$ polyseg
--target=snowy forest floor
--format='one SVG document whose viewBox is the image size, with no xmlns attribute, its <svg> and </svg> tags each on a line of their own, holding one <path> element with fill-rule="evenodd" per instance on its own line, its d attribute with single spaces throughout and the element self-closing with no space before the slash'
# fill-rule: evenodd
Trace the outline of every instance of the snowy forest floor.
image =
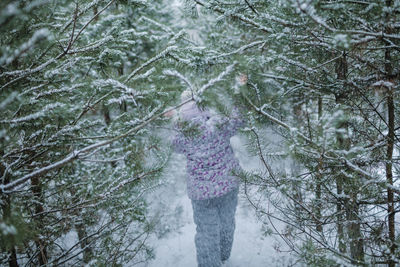
<svg viewBox="0 0 400 267">
<path fill-rule="evenodd" d="M 169 165 L 162 180 L 163 185 L 149 196 L 150 208 L 155 216 L 159 216 L 159 222 L 156 227 L 156 231 L 150 238 L 149 243 L 154 249 L 155 259 L 147 263 L 138 266 L 143 267 L 154 267 L 165 266 L 184 267 L 197 266 L 194 239 L 196 231 L 192 211 L 191 202 L 186 193 L 185 168 L 185 159 L 183 155 L 173 154 Z M 225 266 L 231 267 L 250 266 L 293 266 L 293 257 L 286 251 L 287 247 L 278 235 L 264 235 L 263 230 L 263 223 L 256 217 L 255 212 L 246 199 L 242 185 L 239 195 L 239 202 L 236 217 L 236 228 L 231 258 Z M 236 136 L 230 140 L 243 169 L 248 170 L 258 167 L 258 160 L 247 154 L 240 138 Z M 280 228 L 285 226 L 281 224 L 276 225 Z"/>
</svg>

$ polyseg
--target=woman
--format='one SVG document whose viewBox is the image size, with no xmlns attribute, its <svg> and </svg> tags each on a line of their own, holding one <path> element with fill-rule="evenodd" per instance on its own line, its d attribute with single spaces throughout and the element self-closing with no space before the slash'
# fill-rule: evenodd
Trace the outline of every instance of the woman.
<svg viewBox="0 0 400 267">
<path fill-rule="evenodd" d="M 175 124 L 178 132 L 173 142 L 176 152 L 185 154 L 187 161 L 187 192 L 192 202 L 194 221 L 196 225 L 196 234 L 195 239 L 198 267 L 218 267 L 229 258 L 232 246 L 235 226 L 235 213 L 237 204 L 238 186 L 238 179 L 232 173 L 233 169 L 239 170 L 239 165 L 230 145 L 230 137 L 233 136 L 242 123 L 238 116 L 223 119 L 207 110 L 200 110 L 193 101 L 184 105 L 179 112 L 179 121 Z"/>
</svg>

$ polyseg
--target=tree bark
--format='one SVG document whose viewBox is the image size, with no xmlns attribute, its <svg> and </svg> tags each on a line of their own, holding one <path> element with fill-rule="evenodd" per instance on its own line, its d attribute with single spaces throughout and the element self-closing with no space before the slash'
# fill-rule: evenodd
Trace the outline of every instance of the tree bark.
<svg viewBox="0 0 400 267">
<path fill-rule="evenodd" d="M 80 223 L 75 223 L 75 227 L 77 231 L 79 240 L 80 246 L 83 252 L 83 262 L 87 264 L 88 263 L 89 263 L 93 256 L 92 248 L 89 246 L 90 242 L 88 238 L 88 236 L 84 222 L 78 222 Z"/>
<path fill-rule="evenodd" d="M 302 188 L 298 186 L 298 181 L 292 181 L 291 184 L 292 189 L 294 198 L 300 203 L 304 202 L 303 201 L 303 195 L 301 189 Z M 303 120 L 303 111 L 301 105 L 302 104 L 297 104 L 293 106 L 293 113 L 296 121 L 301 121 L 302 118 Z M 301 207 L 296 203 L 294 203 L 295 209 L 295 213 L 298 220 L 298 223 L 302 225 L 304 224 L 304 220 L 302 215 L 300 211 L 301 211 Z M 291 170 L 294 175 L 298 175 L 301 171 L 301 167 L 300 163 L 296 160 L 294 160 L 293 164 L 292 162 Z"/>
<path fill-rule="evenodd" d="M 386 180 L 389 185 L 393 185 L 393 177 L 392 162 L 394 143 L 394 109 L 393 90 L 389 90 L 387 98 L 388 114 L 388 123 L 389 129 L 387 139 L 387 150 L 386 167 L 385 165 L 386 173 Z M 392 189 L 389 186 L 387 192 L 388 222 L 388 226 L 390 246 L 390 254 L 394 256 L 396 248 L 395 239 L 395 209 L 394 194 Z M 388 267 L 395 267 L 395 262 L 390 258 Z"/>
<path fill-rule="evenodd" d="M 85 222 L 85 216 L 82 212 L 82 209 L 77 209 L 72 213 L 76 217 L 78 221 L 74 223 L 75 228 L 77 232 L 80 245 L 81 249 L 83 252 L 83 262 L 86 264 L 90 262 L 90 261 L 93 257 L 93 250 L 91 246 L 90 247 L 91 240 L 88 236 L 87 226 Z M 76 190 L 72 188 L 71 190 L 70 188 L 71 195 L 73 199 L 73 203 L 79 202 L 80 197 L 81 198 L 78 194 Z"/>
<path fill-rule="evenodd" d="M 11 216 L 11 196 L 6 194 L 1 194 L 1 200 L 0 202 L 2 210 L 3 216 L 3 221 L 9 221 L 9 220 Z M 8 250 L 9 257 L 8 261 L 9 267 L 19 267 L 17 259 L 16 250 L 14 244 Z M 1 164 L 0 165 L 0 177 L 3 177 L 6 170 L 5 166 Z M 4 185 L 9 183 L 9 175 L 6 174 L 3 181 Z M 1 157 L 3 155 L 3 151 L 1 151 L 0 153 Z M 2 247 L 1 244 L 0 247 Z"/>
<path fill-rule="evenodd" d="M 363 265 L 364 259 L 364 243 L 361 231 L 361 225 L 359 217 L 359 206 L 357 203 L 357 192 L 353 189 L 350 194 L 352 194 L 350 199 L 347 203 L 346 208 L 346 212 L 348 224 L 348 234 L 350 242 L 350 254 L 353 260 L 356 260 L 352 263 Z"/>
<path fill-rule="evenodd" d="M 388 185 L 393 185 L 393 168 L 392 164 L 394 144 L 395 128 L 395 113 L 393 87 L 387 87 L 387 104 L 388 128 L 387 141 L 386 162 L 385 166 L 386 174 L 386 181 Z M 395 239 L 395 211 L 394 194 L 392 189 L 388 186 L 387 195 L 388 228 L 390 253 L 388 267 L 395 267 L 395 262 L 391 257 L 394 256 L 396 248 Z M 387 48 L 385 50 L 385 62 L 384 67 L 386 74 L 386 81 L 393 83 L 392 72 L 393 74 L 390 43 L 384 39 L 384 43 Z M 387 8 L 385 14 L 385 33 L 389 34 L 393 33 L 390 24 L 390 9 L 392 6 L 392 0 L 386 0 L 386 6 Z"/>
<path fill-rule="evenodd" d="M 350 255 L 353 260 L 353 264 L 362 265 L 364 264 L 364 243 L 361 231 L 361 223 L 359 217 L 359 209 L 357 197 L 358 190 L 357 181 L 350 181 L 346 184 L 347 177 L 341 174 L 338 174 L 337 181 L 337 192 L 340 196 L 344 192 L 349 198 L 340 198 L 337 205 L 338 209 L 337 212 L 340 220 L 343 220 L 343 206 L 346 215 L 347 225 L 347 232 L 349 241 Z M 336 62 L 336 68 L 337 80 L 343 82 L 343 87 L 336 95 L 336 102 L 339 104 L 345 101 L 347 95 L 345 86 L 345 82 L 347 78 L 348 67 L 346 54 L 344 51 L 343 54 Z M 339 133 L 337 136 L 338 147 L 343 150 L 349 150 L 351 145 L 349 137 Z M 343 229 L 343 225 L 340 225 L 340 233 L 338 226 L 339 248 L 340 252 L 345 253 L 343 240 L 344 234 Z M 337 127 L 342 131 L 339 132 L 348 132 L 348 120 L 342 120 Z M 338 225 L 343 222 L 338 220 Z"/>
<path fill-rule="evenodd" d="M 336 211 L 337 215 L 336 217 L 337 223 L 336 221 L 337 226 L 338 238 L 338 247 L 340 252 L 344 254 L 345 253 L 346 253 L 347 248 L 344 240 L 345 238 L 343 223 L 343 212 L 344 214 L 343 208 L 342 201 L 338 199 L 336 206 Z M 336 193 L 340 196 L 343 192 L 343 186 L 342 177 L 337 177 L 336 180 Z"/>
<path fill-rule="evenodd" d="M 345 243 L 345 235 L 343 223 L 344 221 L 344 200 L 341 198 L 337 200 L 336 209 L 337 216 L 336 217 L 337 222 L 338 240 L 338 247 L 340 252 L 344 254 L 347 250 L 347 247 Z M 335 69 L 338 80 L 344 81 L 346 79 L 347 67 L 346 60 L 345 56 L 338 58 L 336 64 Z M 343 193 L 343 189 L 344 177 L 341 175 L 336 175 L 336 192 L 340 197 Z M 337 92 L 339 93 L 335 93 L 336 102 L 339 103 L 343 100 L 342 96 L 342 92 Z M 345 143 L 342 137 L 338 135 L 337 138 L 337 142 L 339 143 L 339 147 L 344 147 Z M 338 128 L 343 128 L 345 125 L 339 125 Z"/>
<path fill-rule="evenodd" d="M 317 224 L 316 229 L 318 232 L 322 232 L 323 228 L 321 224 L 320 224 L 322 216 L 322 201 L 321 197 L 322 195 L 321 184 L 322 180 L 323 160 L 323 155 L 321 155 L 319 159 L 318 164 L 316 178 L 316 190 L 315 194 L 316 202 L 316 217 L 318 221 Z M 322 115 L 322 109 L 323 111 L 322 104 L 322 98 L 320 95 L 318 98 L 318 119 L 320 122 Z M 322 135 L 322 130 L 320 125 L 319 127 L 319 132 L 318 136 Z"/>
<path fill-rule="evenodd" d="M 9 267 L 17 267 L 19 266 L 17 260 L 16 250 L 15 247 L 12 247 L 9 251 L 10 255 L 9 260 Z"/>
<path fill-rule="evenodd" d="M 38 214 L 43 213 L 44 209 L 42 203 L 42 185 L 41 185 L 39 177 L 35 176 L 35 177 L 31 178 L 31 188 L 34 196 L 35 202 L 35 214 Z M 47 253 L 46 242 L 43 238 L 39 237 L 36 237 L 35 243 L 39 252 L 37 257 L 39 265 L 42 266 L 47 264 Z M 37 220 L 39 229 L 39 233 L 44 228 L 43 217 L 39 216 Z"/>
</svg>

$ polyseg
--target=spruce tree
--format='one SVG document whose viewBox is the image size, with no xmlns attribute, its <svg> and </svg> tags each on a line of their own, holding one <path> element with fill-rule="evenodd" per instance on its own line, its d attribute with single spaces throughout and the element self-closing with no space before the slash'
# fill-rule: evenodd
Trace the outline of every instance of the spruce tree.
<svg viewBox="0 0 400 267">
<path fill-rule="evenodd" d="M 399 1 L 302 1 L 294 0 L 269 2 L 263 1 L 212 1 L 192 0 L 187 2 L 187 8 L 193 12 L 200 11 L 197 19 L 208 25 L 208 31 L 203 32 L 205 46 L 210 53 L 214 53 L 214 64 L 237 62 L 236 72 L 246 77 L 244 85 L 239 86 L 240 95 L 231 94 L 236 82 L 228 83 L 224 89 L 228 97 L 233 96 L 238 105 L 242 105 L 250 123 L 247 130 L 250 143 L 249 148 L 260 157 L 263 167 L 258 172 L 241 174 L 246 188 L 254 187 L 264 192 L 270 203 L 274 205 L 275 212 L 271 214 L 271 207 L 262 201 L 252 202 L 259 213 L 266 216 L 266 223 L 275 220 L 286 222 L 287 226 L 280 235 L 305 264 L 317 266 L 335 266 L 344 261 L 358 265 L 372 265 L 380 262 L 395 267 L 399 256 L 399 225 L 395 218 L 395 208 L 400 191 L 396 174 L 398 159 L 392 156 L 400 144 L 397 135 L 399 109 L 395 100 L 398 96 L 399 78 Z M 279 144 L 270 144 L 265 127 L 271 128 L 285 140 L 286 146 L 280 148 L 284 157 L 275 155 L 273 148 Z M 280 160 L 291 164 L 278 169 Z M 254 196 L 249 193 L 248 198 L 252 201 Z"/>
<path fill-rule="evenodd" d="M 162 71 L 181 67 L 171 55 L 185 54 L 187 41 L 184 32 L 175 27 L 170 6 L 162 1 L 117 1 L 113 0 L 57 1 L 2 1 L 0 17 L 1 50 L 0 54 L 1 126 L 1 169 L 1 217 L 0 222 L 1 264 L 34 266 L 47 265 L 66 266 L 83 263 L 99 266 L 134 264 L 152 257 L 152 252 L 146 241 L 153 227 L 155 218 L 149 217 L 144 196 L 154 185 L 168 159 L 169 149 L 160 145 L 160 139 L 154 132 L 153 126 L 165 124 L 166 120 L 162 115 L 166 107 L 175 104 L 180 90 L 176 80 L 164 76 Z"/>
</svg>

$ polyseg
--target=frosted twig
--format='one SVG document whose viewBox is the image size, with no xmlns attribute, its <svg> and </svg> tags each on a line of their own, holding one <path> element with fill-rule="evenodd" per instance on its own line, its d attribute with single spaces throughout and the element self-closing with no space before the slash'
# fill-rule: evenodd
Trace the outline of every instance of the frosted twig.
<svg viewBox="0 0 400 267">
<path fill-rule="evenodd" d="M 190 65 L 192 65 L 192 63 L 189 59 L 185 59 L 180 57 L 176 54 L 171 52 L 171 53 L 168 54 L 172 57 L 170 58 L 172 58 L 179 62 L 183 64 Z"/>
<path fill-rule="evenodd" d="M 207 83 L 201 87 L 198 91 L 198 95 L 201 95 L 204 91 L 218 82 L 223 81 L 224 77 L 228 75 L 232 72 L 234 67 L 237 64 L 235 63 L 232 64 L 226 67 L 226 69 L 222 72 L 215 78 L 212 79 Z"/>
<path fill-rule="evenodd" d="M 10 191 L 18 186 L 23 184 L 33 177 L 39 177 L 44 175 L 50 171 L 60 168 L 69 163 L 80 158 L 89 152 L 95 149 L 105 146 L 128 136 L 137 132 L 155 120 L 159 118 L 169 111 L 176 109 L 187 103 L 188 103 L 194 99 L 189 99 L 177 105 L 168 109 L 165 109 L 163 112 L 156 114 L 160 107 L 158 107 L 153 110 L 145 117 L 143 122 L 124 133 L 120 135 L 105 141 L 103 141 L 90 145 L 79 150 L 75 150 L 67 155 L 65 158 L 47 166 L 41 168 L 25 175 L 7 184 L 0 184 L 0 192 L 8 194 L 14 191 Z"/>
<path fill-rule="evenodd" d="M 181 38 L 186 32 L 185 30 L 182 30 L 176 34 L 174 34 L 174 32 L 171 28 L 156 21 L 147 17 L 143 16 L 138 20 L 141 21 L 145 21 L 151 23 L 155 25 L 161 29 L 166 32 L 171 36 L 171 35 L 175 35 L 174 36 L 169 42 L 169 44 L 170 44 L 174 43 L 177 39 Z M 193 43 L 194 42 L 187 38 L 182 38 L 186 41 L 193 44 Z"/>
<path fill-rule="evenodd" d="M 263 73 L 259 73 L 261 76 L 276 80 L 281 80 L 289 82 L 295 83 L 301 86 L 311 86 L 315 88 L 320 88 L 321 85 L 317 84 L 318 83 L 313 83 L 309 81 L 305 81 L 303 80 L 290 78 L 283 76 L 279 76 L 272 74 Z M 285 92 L 284 95 L 288 94 L 288 92 Z"/>
<path fill-rule="evenodd" d="M 335 61 L 344 55 L 341 54 L 340 55 L 329 60 L 323 63 L 318 65 L 318 66 L 313 67 L 312 69 L 315 70 L 324 66 L 330 63 Z"/>
<path fill-rule="evenodd" d="M 64 105 L 64 104 L 56 102 L 57 103 L 51 103 L 42 108 L 43 109 L 39 111 L 28 115 L 23 117 L 15 118 L 17 119 L 8 120 L 4 120 L 0 121 L 0 123 L 11 123 L 11 124 L 15 123 L 19 123 L 28 121 L 36 119 L 49 112 L 56 108 L 65 106 Z"/>
<path fill-rule="evenodd" d="M 146 67 L 154 62 L 159 60 L 167 55 L 168 55 L 168 53 L 172 51 L 177 50 L 177 47 L 175 46 L 170 46 L 168 47 L 157 55 L 152 58 L 151 58 L 144 63 L 136 69 L 133 71 L 131 73 L 125 80 L 124 82 L 126 83 L 127 82 L 131 79 L 139 72 Z"/>
<path fill-rule="evenodd" d="M 222 57 L 226 57 L 235 54 L 240 53 L 255 46 L 260 45 L 265 43 L 265 41 L 256 41 L 238 48 L 238 49 L 235 50 L 231 52 L 226 53 L 211 57 L 210 59 L 216 59 Z"/>
<path fill-rule="evenodd" d="M 73 43 L 75 33 L 77 17 L 78 13 L 78 3 L 76 3 L 76 7 L 74 12 L 73 25 L 72 31 L 69 42 L 66 49 L 65 50 L 67 53 L 71 47 Z"/>
<path fill-rule="evenodd" d="M 182 74 L 175 70 L 164 70 L 163 73 L 165 75 L 172 76 L 176 77 L 180 79 L 185 83 L 186 83 L 191 91 L 192 92 L 194 92 L 194 88 L 190 81 L 184 76 Z"/>
<path fill-rule="evenodd" d="M 264 32 L 269 33 L 273 33 L 273 30 L 269 28 L 267 28 L 261 25 L 249 18 L 237 13 L 229 13 L 227 12 L 223 9 L 217 6 L 213 5 L 207 5 L 203 2 L 199 0 L 195 0 L 193 1 L 200 5 L 215 11 L 221 14 L 222 14 L 236 18 L 247 24 L 251 25 L 256 28 Z"/>
<path fill-rule="evenodd" d="M 92 98 L 88 101 L 85 107 L 80 114 L 72 123 L 73 125 L 77 123 L 82 117 L 87 112 L 94 106 L 101 101 L 116 91 L 111 91 L 105 94 L 105 95 L 101 97 L 92 104 L 90 106 L 90 101 Z"/>
<path fill-rule="evenodd" d="M 106 6 L 95 14 L 81 29 L 77 34 L 72 43 L 72 44 L 76 42 L 76 41 L 79 37 L 81 34 L 92 21 L 96 19 L 99 15 L 100 14 L 106 10 L 115 0 L 111 0 Z"/>
<path fill-rule="evenodd" d="M 365 178 L 376 182 L 377 178 L 373 176 L 366 171 L 357 166 L 347 159 L 344 158 L 331 151 L 326 153 L 325 156 L 329 159 L 337 161 L 341 161 L 345 163 L 345 165 L 355 172 L 361 175 Z M 291 127 L 285 123 L 276 118 L 264 111 L 267 106 L 265 104 L 260 108 L 255 105 L 249 98 L 245 97 L 249 104 L 258 112 L 265 116 L 273 122 L 285 128 L 290 131 L 293 131 L 294 128 Z M 297 136 L 309 143 L 321 151 L 325 151 L 321 147 L 308 138 L 302 134 L 300 132 L 296 131 Z M 400 188 L 395 187 L 389 184 L 386 184 L 386 187 L 391 189 L 398 194 L 400 194 Z"/>
<path fill-rule="evenodd" d="M 97 87 L 107 87 L 109 86 L 114 89 L 121 89 L 127 93 L 132 94 L 136 93 L 134 92 L 136 91 L 132 88 L 117 80 L 110 78 L 106 80 L 104 80 L 102 79 L 94 81 L 93 84 Z"/>
<path fill-rule="evenodd" d="M 60 58 L 63 53 L 61 53 L 56 57 L 51 59 L 44 63 L 33 69 L 19 70 L 11 71 L 0 74 L 0 77 L 8 76 L 24 76 L 29 75 L 42 70 L 46 67 Z M 1 89 L 2 89 L 12 82 L 10 82 L 0 88 Z M 21 77 L 17 77 L 19 78 Z"/>
<path fill-rule="evenodd" d="M 81 160 L 91 162 L 104 163 L 108 163 L 120 161 L 124 160 L 123 156 L 122 158 L 111 159 L 101 160 L 87 159 L 83 159 Z"/>
<path fill-rule="evenodd" d="M 77 15 L 78 17 L 82 15 L 99 3 L 99 0 L 95 0 L 93 1 L 92 1 L 87 5 L 83 7 Z M 65 26 L 62 26 L 60 31 L 59 32 L 59 33 L 63 33 L 73 22 L 74 20 L 73 18 L 69 20 L 63 25 Z"/>
<path fill-rule="evenodd" d="M 296 0 L 297 5 L 301 12 L 302 12 L 308 16 L 315 22 L 319 25 L 328 30 L 334 33 L 354 34 L 357 35 L 372 36 L 376 37 L 381 38 L 395 39 L 400 40 L 400 35 L 398 34 L 390 34 L 382 32 L 370 32 L 359 30 L 339 30 L 328 25 L 325 20 L 324 20 L 310 11 L 315 11 L 315 9 L 305 7 Z"/>
<path fill-rule="evenodd" d="M 280 24 L 286 27 L 302 27 L 305 25 L 300 23 L 296 23 L 293 21 L 285 20 L 281 18 L 279 18 L 273 15 L 268 13 L 265 13 L 260 16 L 266 20 L 271 20 Z"/>
<path fill-rule="evenodd" d="M 144 73 L 133 78 L 131 79 L 134 80 L 145 79 L 149 77 L 156 69 L 154 67 L 150 69 Z"/>
<path fill-rule="evenodd" d="M 168 45 L 172 45 L 176 43 L 177 40 L 181 38 L 186 34 L 185 30 L 182 30 L 180 31 L 172 37 L 170 41 L 169 40 Z"/>
<path fill-rule="evenodd" d="M 249 0 L 244 0 L 248 7 L 257 15 L 259 14 L 255 9 L 248 1 Z"/>
<path fill-rule="evenodd" d="M 66 55 L 68 51 L 76 41 L 79 37 L 80 35 L 86 28 L 94 19 L 111 5 L 115 0 L 112 0 L 101 10 L 90 19 L 81 29 L 73 40 L 73 41 L 69 43 L 67 49 L 65 50 L 54 58 L 53 58 L 33 69 L 19 70 L 7 72 L 0 74 L 0 77 L 7 76 L 20 76 L 10 81 L 1 87 L 0 86 L 0 91 L 10 85 L 24 77 L 31 74 L 41 71 L 49 65 Z M 78 15 L 79 14 L 74 14 L 74 18 L 75 18 L 81 14 L 82 14 L 82 12 Z M 75 22 L 73 18 L 70 23 L 68 25 L 73 22 Z M 78 52 L 83 52 L 81 51 L 75 51 L 75 53 Z"/>
<path fill-rule="evenodd" d="M 279 55 L 278 58 L 283 60 L 289 64 L 296 66 L 306 71 L 312 72 L 314 71 L 313 69 L 309 67 L 304 64 L 297 61 L 295 61 L 286 57 L 283 55 Z"/>
<path fill-rule="evenodd" d="M 73 50 L 70 50 L 66 52 L 69 54 L 73 54 L 85 52 L 93 50 L 103 46 L 108 42 L 113 40 L 115 39 L 111 36 L 106 36 L 106 37 L 100 40 L 94 42 L 83 47 L 79 47 Z"/>
<path fill-rule="evenodd" d="M 166 32 L 172 35 L 173 33 L 172 29 L 170 28 L 165 25 L 159 23 L 154 20 L 149 18 L 145 16 L 141 16 L 143 17 L 140 17 L 139 21 L 145 21 L 153 24 L 160 28 Z"/>
</svg>

